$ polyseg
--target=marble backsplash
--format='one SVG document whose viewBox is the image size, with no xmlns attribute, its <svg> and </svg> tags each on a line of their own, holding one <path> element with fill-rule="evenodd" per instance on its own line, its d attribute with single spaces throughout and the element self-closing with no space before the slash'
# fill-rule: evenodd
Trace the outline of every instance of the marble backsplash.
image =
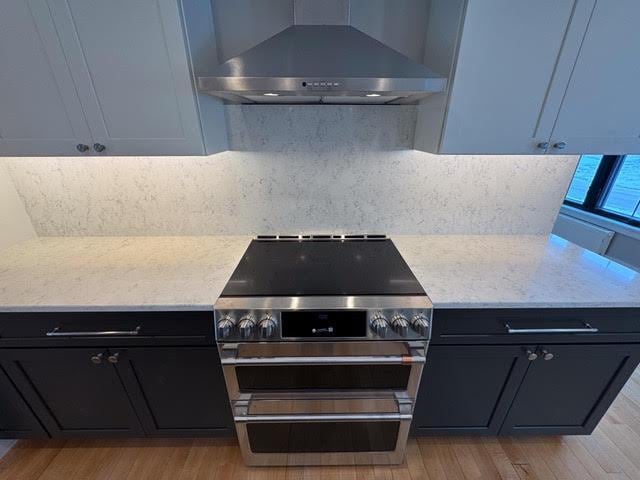
<svg viewBox="0 0 640 480">
<path fill-rule="evenodd" d="M 362 232 L 412 234 L 549 234 L 576 165 L 576 157 L 528 156 L 439 156 L 412 150 L 415 107 L 333 106 L 232 106 L 227 108 L 231 151 L 205 157 L 150 157 L 19 158 L 3 159 L 39 235 L 173 235 Z"/>
<path fill-rule="evenodd" d="M 1 250 L 13 244 L 35 237 L 36 234 L 29 217 L 8 173 L 6 166 L 0 163 L 0 250 Z"/>
</svg>

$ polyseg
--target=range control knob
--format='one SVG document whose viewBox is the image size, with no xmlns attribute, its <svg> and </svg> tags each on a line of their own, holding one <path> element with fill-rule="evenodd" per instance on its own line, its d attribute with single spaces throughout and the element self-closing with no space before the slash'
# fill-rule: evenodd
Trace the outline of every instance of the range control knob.
<svg viewBox="0 0 640 480">
<path fill-rule="evenodd" d="M 217 325 L 218 339 L 224 339 L 230 336 L 234 329 L 236 324 L 235 319 L 229 315 L 225 315 L 222 319 L 220 319 Z"/>
<path fill-rule="evenodd" d="M 412 319 L 412 323 L 411 323 L 413 330 L 417 332 L 421 337 L 427 337 L 429 333 L 430 324 L 429 320 L 426 315 L 421 313 L 415 315 Z"/>
<path fill-rule="evenodd" d="M 265 314 L 262 318 L 259 324 L 260 336 L 261 338 L 266 339 L 271 338 L 274 334 L 276 330 L 276 322 L 270 314 Z"/>
<path fill-rule="evenodd" d="M 391 325 L 395 332 L 400 336 L 404 337 L 408 335 L 409 327 L 409 323 L 406 317 L 401 314 L 396 314 L 392 319 Z"/>
<path fill-rule="evenodd" d="M 247 314 L 240 319 L 238 326 L 241 338 L 244 339 L 251 337 L 256 324 L 254 316 L 250 314 Z"/>
<path fill-rule="evenodd" d="M 380 337 L 385 338 L 388 328 L 388 323 L 386 318 L 380 313 L 375 313 L 371 318 L 370 322 L 370 326 L 373 332 Z"/>
</svg>

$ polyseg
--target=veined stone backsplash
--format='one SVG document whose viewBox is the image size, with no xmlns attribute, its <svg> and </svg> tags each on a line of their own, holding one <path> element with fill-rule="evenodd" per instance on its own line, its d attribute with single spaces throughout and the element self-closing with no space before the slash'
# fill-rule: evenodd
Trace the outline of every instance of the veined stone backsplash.
<svg viewBox="0 0 640 480">
<path fill-rule="evenodd" d="M 231 106 L 227 108 L 231 151 L 205 157 L 137 157 L 9 158 L 3 159 L 39 235 L 186 235 L 351 232 L 437 234 L 549 234 L 576 165 L 576 157 L 526 156 L 438 156 L 412 150 L 415 108 L 410 106 Z"/>
</svg>

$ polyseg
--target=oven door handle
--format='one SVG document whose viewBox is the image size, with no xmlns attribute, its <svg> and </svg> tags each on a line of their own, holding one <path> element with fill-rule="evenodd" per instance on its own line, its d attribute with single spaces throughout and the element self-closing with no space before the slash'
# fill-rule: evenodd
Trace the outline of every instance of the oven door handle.
<svg viewBox="0 0 640 480">
<path fill-rule="evenodd" d="M 360 414 L 346 413 L 344 414 L 311 414 L 289 415 L 238 415 L 234 416 L 234 421 L 238 423 L 280 423 L 284 422 L 289 423 L 316 422 L 356 422 L 379 421 L 412 421 L 412 413 L 366 413 Z"/>
<path fill-rule="evenodd" d="M 270 357 L 225 357 L 220 360 L 223 365 L 240 366 L 296 365 L 357 365 L 380 364 L 400 364 L 404 365 L 419 364 L 424 364 L 426 360 L 425 355 L 400 355 L 396 356 L 332 356 L 312 357 L 302 356 Z"/>
</svg>

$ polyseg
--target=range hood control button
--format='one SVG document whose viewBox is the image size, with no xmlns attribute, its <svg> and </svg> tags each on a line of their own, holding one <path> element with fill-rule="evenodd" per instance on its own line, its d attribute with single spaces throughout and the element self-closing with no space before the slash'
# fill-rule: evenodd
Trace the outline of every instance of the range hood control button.
<svg viewBox="0 0 640 480">
<path fill-rule="evenodd" d="M 384 338 L 386 335 L 388 327 L 388 323 L 386 318 L 382 314 L 378 313 L 372 316 L 370 322 L 370 326 L 373 332 L 380 337 Z"/>
<path fill-rule="evenodd" d="M 406 317 L 402 314 L 398 314 L 393 317 L 392 322 L 392 327 L 397 334 L 403 337 L 407 337 L 409 330 L 409 323 Z"/>
</svg>

